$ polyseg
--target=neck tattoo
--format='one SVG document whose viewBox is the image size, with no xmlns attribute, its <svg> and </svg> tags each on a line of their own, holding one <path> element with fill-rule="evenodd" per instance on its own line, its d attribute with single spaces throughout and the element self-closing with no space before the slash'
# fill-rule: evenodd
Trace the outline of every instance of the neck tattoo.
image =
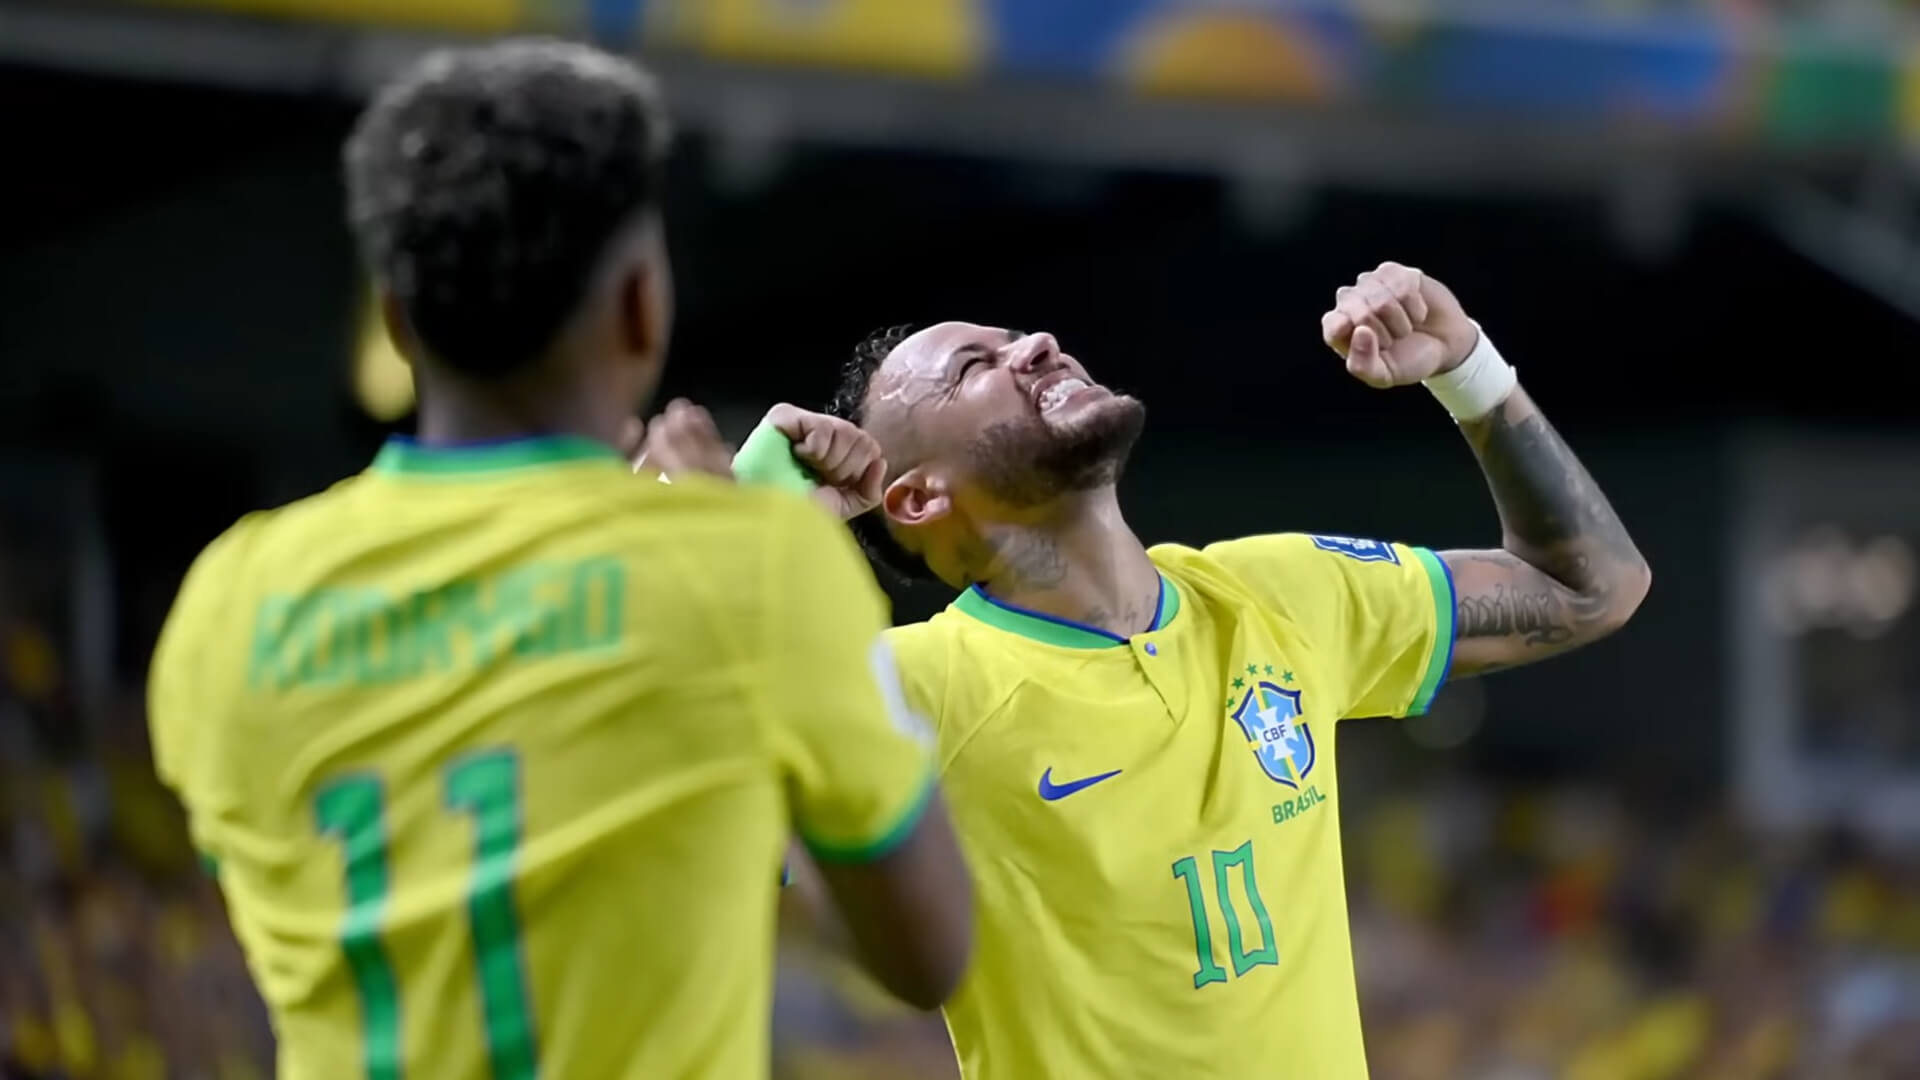
<svg viewBox="0 0 1920 1080">
<path fill-rule="evenodd" d="M 1008 583 L 1027 588 L 1050 588 L 1059 585 L 1066 578 L 1067 562 L 1055 541 L 1044 533 L 1021 529 L 1003 529 L 989 533 L 984 538 L 991 577 L 1010 579 Z"/>
</svg>

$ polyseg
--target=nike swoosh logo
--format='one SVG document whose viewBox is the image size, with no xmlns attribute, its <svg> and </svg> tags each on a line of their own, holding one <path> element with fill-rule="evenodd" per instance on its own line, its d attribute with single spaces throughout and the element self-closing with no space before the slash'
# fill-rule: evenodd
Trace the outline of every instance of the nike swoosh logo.
<svg viewBox="0 0 1920 1080">
<path fill-rule="evenodd" d="M 1051 780 L 1051 769 L 1047 768 L 1039 780 L 1038 793 L 1042 799 L 1048 801 L 1058 800 L 1120 774 L 1121 770 L 1117 770 L 1055 785 Z"/>
</svg>

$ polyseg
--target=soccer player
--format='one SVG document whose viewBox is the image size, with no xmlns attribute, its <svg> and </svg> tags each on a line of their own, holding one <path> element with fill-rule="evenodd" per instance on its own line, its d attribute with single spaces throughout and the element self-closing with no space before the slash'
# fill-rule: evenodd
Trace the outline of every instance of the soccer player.
<svg viewBox="0 0 1920 1080">
<path fill-rule="evenodd" d="M 1342 876 L 1334 728 L 1343 717 L 1406 716 L 1425 711 L 1444 679 L 1527 663 L 1594 641 L 1625 624 L 1649 589 L 1650 571 L 1606 499 L 1448 288 L 1418 271 L 1388 262 L 1341 290 L 1321 329 L 1352 375 L 1377 388 L 1425 384 L 1452 414 L 1482 465 L 1503 532 L 1499 549 L 1452 552 L 1341 536 L 1286 534 L 1146 549 L 1127 525 L 1114 485 L 1145 418 L 1140 402 L 1102 387 L 1050 337 L 956 322 L 881 334 L 860 347 L 832 408 L 872 437 L 858 449 L 822 453 L 849 438 L 843 421 L 781 405 L 768 417 L 823 480 L 851 494 L 877 458 L 885 461 L 879 512 L 855 518 L 855 528 L 883 563 L 964 591 L 931 621 L 891 631 L 910 703 L 935 719 L 942 779 L 976 875 L 978 957 L 946 1012 L 963 1071 L 971 1079 L 1283 1077 L 1345 1080 L 1366 1075 Z"/>
<path fill-rule="evenodd" d="M 163 633 L 150 678 L 157 769 L 184 799 L 195 841 L 214 858 L 235 928 L 273 1018 L 285 1080 L 765 1077 L 778 867 L 792 831 L 807 840 L 875 975 L 902 998 L 930 1009 L 956 984 L 970 946 L 970 886 L 934 788 L 926 738 L 903 707 L 885 642 L 883 601 L 846 530 L 806 499 L 692 478 L 678 485 L 635 484 L 614 446 L 661 372 L 669 324 L 669 270 L 659 210 L 666 125 L 652 83 L 632 65 L 586 48 L 542 41 L 436 53 L 378 96 L 345 148 L 351 221 L 420 390 L 419 440 L 392 440 L 365 472 L 298 504 L 245 518 L 213 543 L 191 569 Z M 679 404 L 653 426 L 665 434 L 712 429 L 705 415 Z"/>
</svg>

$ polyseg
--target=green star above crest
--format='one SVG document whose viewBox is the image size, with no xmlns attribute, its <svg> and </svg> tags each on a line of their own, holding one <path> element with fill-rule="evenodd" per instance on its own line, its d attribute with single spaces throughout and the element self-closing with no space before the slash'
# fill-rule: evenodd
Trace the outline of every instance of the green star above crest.
<svg viewBox="0 0 1920 1080">
<path fill-rule="evenodd" d="M 1271 676 L 1274 674 L 1274 667 L 1270 664 L 1264 666 L 1264 674 Z"/>
<path fill-rule="evenodd" d="M 1250 676 L 1254 676 L 1258 674 L 1258 671 L 1256 665 L 1249 664 L 1246 668 L 1246 674 Z"/>
<path fill-rule="evenodd" d="M 1245 680 L 1239 677 L 1235 677 L 1232 682 L 1233 688 L 1237 690 L 1245 687 Z"/>
<path fill-rule="evenodd" d="M 1290 684 L 1294 681 L 1294 674 L 1291 670 L 1287 670 L 1282 673 L 1281 677 L 1283 682 Z"/>
</svg>

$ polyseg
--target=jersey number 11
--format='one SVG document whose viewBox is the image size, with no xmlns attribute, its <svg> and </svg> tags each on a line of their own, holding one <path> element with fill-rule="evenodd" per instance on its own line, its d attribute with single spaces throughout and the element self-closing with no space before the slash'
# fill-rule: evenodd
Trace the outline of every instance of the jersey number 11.
<svg viewBox="0 0 1920 1080">
<path fill-rule="evenodd" d="M 518 923 L 511 892 L 513 865 L 521 834 L 518 758 L 509 750 L 492 750 L 469 755 L 449 765 L 444 772 L 446 806 L 473 817 L 474 857 L 467 904 L 492 1076 L 497 1080 L 532 1080 L 536 1075 L 534 1037 Z M 390 886 L 388 850 L 381 781 L 367 775 L 352 775 L 330 783 L 315 797 L 315 817 L 320 831 L 339 837 L 345 856 L 347 910 L 339 938 L 360 999 L 367 1080 L 402 1080 L 400 1005 L 396 976 L 379 936 Z"/>
</svg>

